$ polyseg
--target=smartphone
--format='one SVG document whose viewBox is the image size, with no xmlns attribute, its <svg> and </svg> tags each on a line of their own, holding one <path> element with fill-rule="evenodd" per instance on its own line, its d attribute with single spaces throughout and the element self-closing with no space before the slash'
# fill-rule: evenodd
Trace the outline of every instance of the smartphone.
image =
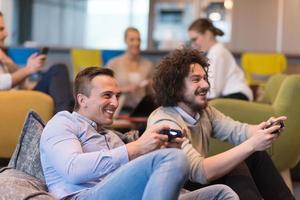
<svg viewBox="0 0 300 200">
<path fill-rule="evenodd" d="M 49 48 L 47 47 L 43 47 L 39 52 L 39 54 L 46 55 L 48 54 Z"/>
</svg>

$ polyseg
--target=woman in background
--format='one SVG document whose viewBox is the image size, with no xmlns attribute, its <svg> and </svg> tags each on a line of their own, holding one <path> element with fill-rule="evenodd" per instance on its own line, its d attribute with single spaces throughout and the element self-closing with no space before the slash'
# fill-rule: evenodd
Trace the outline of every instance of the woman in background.
<svg viewBox="0 0 300 200">
<path fill-rule="evenodd" d="M 216 36 L 223 36 L 224 32 L 214 26 L 212 22 L 208 19 L 203 18 L 199 18 L 192 23 L 188 28 L 188 32 L 192 47 L 196 48 L 207 53 L 210 65 L 208 74 L 209 76 L 210 87 L 210 91 L 207 98 L 211 99 L 220 97 L 225 98 L 232 98 L 246 100 L 253 100 L 253 95 L 251 90 L 246 83 L 244 73 L 240 67 L 237 64 L 233 56 L 222 44 L 217 41 Z"/>
<path fill-rule="evenodd" d="M 152 67 L 152 63 L 148 60 L 140 56 L 140 48 L 141 40 L 139 30 L 133 27 L 130 27 L 125 30 L 124 39 L 127 46 L 125 53 L 119 56 L 112 59 L 108 62 L 107 67 L 111 68 L 115 72 L 115 77 L 118 81 L 121 91 L 125 97 L 122 110 L 129 112 L 134 109 L 146 94 L 146 88 L 149 84 L 149 79 L 151 75 Z"/>
</svg>

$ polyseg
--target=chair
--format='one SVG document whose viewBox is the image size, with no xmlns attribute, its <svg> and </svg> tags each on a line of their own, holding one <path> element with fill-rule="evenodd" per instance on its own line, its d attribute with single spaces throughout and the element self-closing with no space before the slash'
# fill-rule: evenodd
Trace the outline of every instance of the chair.
<svg viewBox="0 0 300 200">
<path fill-rule="evenodd" d="M 287 66 L 287 63 L 286 58 L 283 54 L 277 53 L 243 53 L 241 59 L 241 64 L 245 72 L 246 78 L 247 81 L 249 85 L 254 85 L 263 86 L 266 82 L 267 80 L 270 76 L 284 72 Z"/>
<path fill-rule="evenodd" d="M 0 149 L 0 158 L 10 158 L 16 146 L 19 136 L 21 130 L 23 125 L 25 116 L 29 110 L 35 110 L 42 117 L 44 121 L 48 121 L 52 117 L 54 109 L 54 103 L 51 97 L 43 93 L 35 91 L 1 91 L 0 94 Z"/>
<path fill-rule="evenodd" d="M 279 139 L 274 142 L 272 147 L 269 152 L 274 163 L 277 168 L 281 173 L 289 187 L 292 188 L 289 169 L 295 166 L 300 159 L 300 125 L 299 120 L 300 110 L 300 106 L 298 102 L 300 102 L 300 75 L 281 75 L 273 75 L 268 81 L 266 85 L 266 91 L 264 99 L 265 103 L 251 102 L 229 99 L 216 99 L 211 101 L 210 104 L 215 107 L 226 115 L 230 116 L 234 119 L 242 122 L 246 122 L 250 124 L 257 124 L 268 119 L 270 116 L 279 116 L 284 115 L 288 118 L 285 123 L 286 126 Z M 211 142 L 210 154 L 212 155 L 223 151 L 231 147 L 227 144 L 225 145 L 214 139 Z"/>
<path fill-rule="evenodd" d="M 71 49 L 71 58 L 73 66 L 74 77 L 76 77 L 77 73 L 83 69 L 87 67 L 93 66 L 97 66 L 102 67 L 103 65 L 101 52 L 100 50 L 84 49 L 78 49 L 74 48 L 76 49 Z"/>
</svg>

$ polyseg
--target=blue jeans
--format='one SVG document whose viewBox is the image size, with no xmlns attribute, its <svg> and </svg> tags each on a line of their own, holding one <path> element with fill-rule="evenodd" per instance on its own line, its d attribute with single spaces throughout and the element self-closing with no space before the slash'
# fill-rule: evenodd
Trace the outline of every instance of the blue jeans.
<svg viewBox="0 0 300 200">
<path fill-rule="evenodd" d="M 180 195 L 179 200 L 239 200 L 239 198 L 237 194 L 229 187 L 225 185 L 219 184 L 215 184 L 217 185 L 213 185 L 209 186 L 190 192 Z"/>
<path fill-rule="evenodd" d="M 71 198 L 74 200 L 121 200 L 119 199 L 128 200 L 173 200 L 178 199 L 180 190 L 187 178 L 189 169 L 188 162 L 184 153 L 180 150 L 173 148 L 157 150 L 137 158 L 124 165 L 106 177 L 94 187 L 81 192 Z"/>
</svg>

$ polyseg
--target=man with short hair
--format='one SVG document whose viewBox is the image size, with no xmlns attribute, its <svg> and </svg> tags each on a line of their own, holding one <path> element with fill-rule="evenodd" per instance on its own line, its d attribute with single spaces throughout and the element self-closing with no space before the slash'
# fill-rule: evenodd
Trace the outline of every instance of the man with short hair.
<svg viewBox="0 0 300 200">
<path fill-rule="evenodd" d="M 51 66 L 49 70 L 46 72 L 41 73 L 41 79 L 33 84 L 26 85 L 24 81 L 31 75 L 41 71 L 46 59 L 46 55 L 36 53 L 31 55 L 28 59 L 25 67 L 19 68 L 13 61 L 5 52 L 3 49 L 4 47 L 4 42 L 8 34 L 7 33 L 2 12 L 0 10 L 0 91 L 9 90 L 17 86 L 18 87 L 27 89 L 31 89 L 43 92 L 50 95 L 53 99 L 55 104 L 55 113 L 59 111 L 66 110 L 72 111 L 73 105 L 73 100 L 70 81 L 69 80 L 69 76 L 67 68 L 64 64 L 58 64 Z"/>
<path fill-rule="evenodd" d="M 190 165 L 190 180 L 197 183 L 196 187 L 201 187 L 213 181 L 213 183 L 222 183 L 228 185 L 239 195 L 240 199 L 295 199 L 282 179 L 268 155 L 263 151 L 271 146 L 273 141 L 279 136 L 271 133 L 277 130 L 281 131 L 279 125 L 269 127 L 271 121 L 278 120 L 285 120 L 287 117 L 270 118 L 267 122 L 263 122 L 257 125 L 251 125 L 235 121 L 221 113 L 216 109 L 208 105 L 207 96 L 210 86 L 207 75 L 209 65 L 207 59 L 202 53 L 195 49 L 182 48 L 175 51 L 160 62 L 156 68 L 153 79 L 153 88 L 155 92 L 155 97 L 160 107 L 153 112 L 148 119 L 147 128 L 161 124 L 167 124 L 170 128 L 185 131 L 187 136 L 181 147 L 188 157 Z M 209 143 L 210 136 L 237 145 L 232 149 L 216 155 L 208 157 Z M 194 182 L 191 186 L 195 186 Z"/>
<path fill-rule="evenodd" d="M 118 99 L 120 95 L 120 90 L 113 75 L 113 71 L 107 68 L 89 67 L 78 73 L 74 85 L 75 108 L 73 113 L 63 111 L 56 114 L 47 124 L 41 136 L 40 147 L 41 163 L 49 191 L 58 199 L 90 200 L 97 199 L 117 200 L 121 199 L 130 200 L 141 199 L 170 200 L 178 198 L 180 190 L 188 175 L 188 163 L 183 152 L 176 148 L 165 148 L 181 146 L 183 138 L 177 138 L 169 143 L 167 135 L 159 134 L 160 130 L 170 128 L 162 124 L 154 126 L 143 133 L 141 137 L 134 141 L 126 144 L 111 130 L 104 128 L 113 123 L 113 115 L 118 106 Z M 238 199 L 235 193 L 227 186 L 219 185 L 180 195 L 180 200 L 229 199 Z"/>
</svg>

